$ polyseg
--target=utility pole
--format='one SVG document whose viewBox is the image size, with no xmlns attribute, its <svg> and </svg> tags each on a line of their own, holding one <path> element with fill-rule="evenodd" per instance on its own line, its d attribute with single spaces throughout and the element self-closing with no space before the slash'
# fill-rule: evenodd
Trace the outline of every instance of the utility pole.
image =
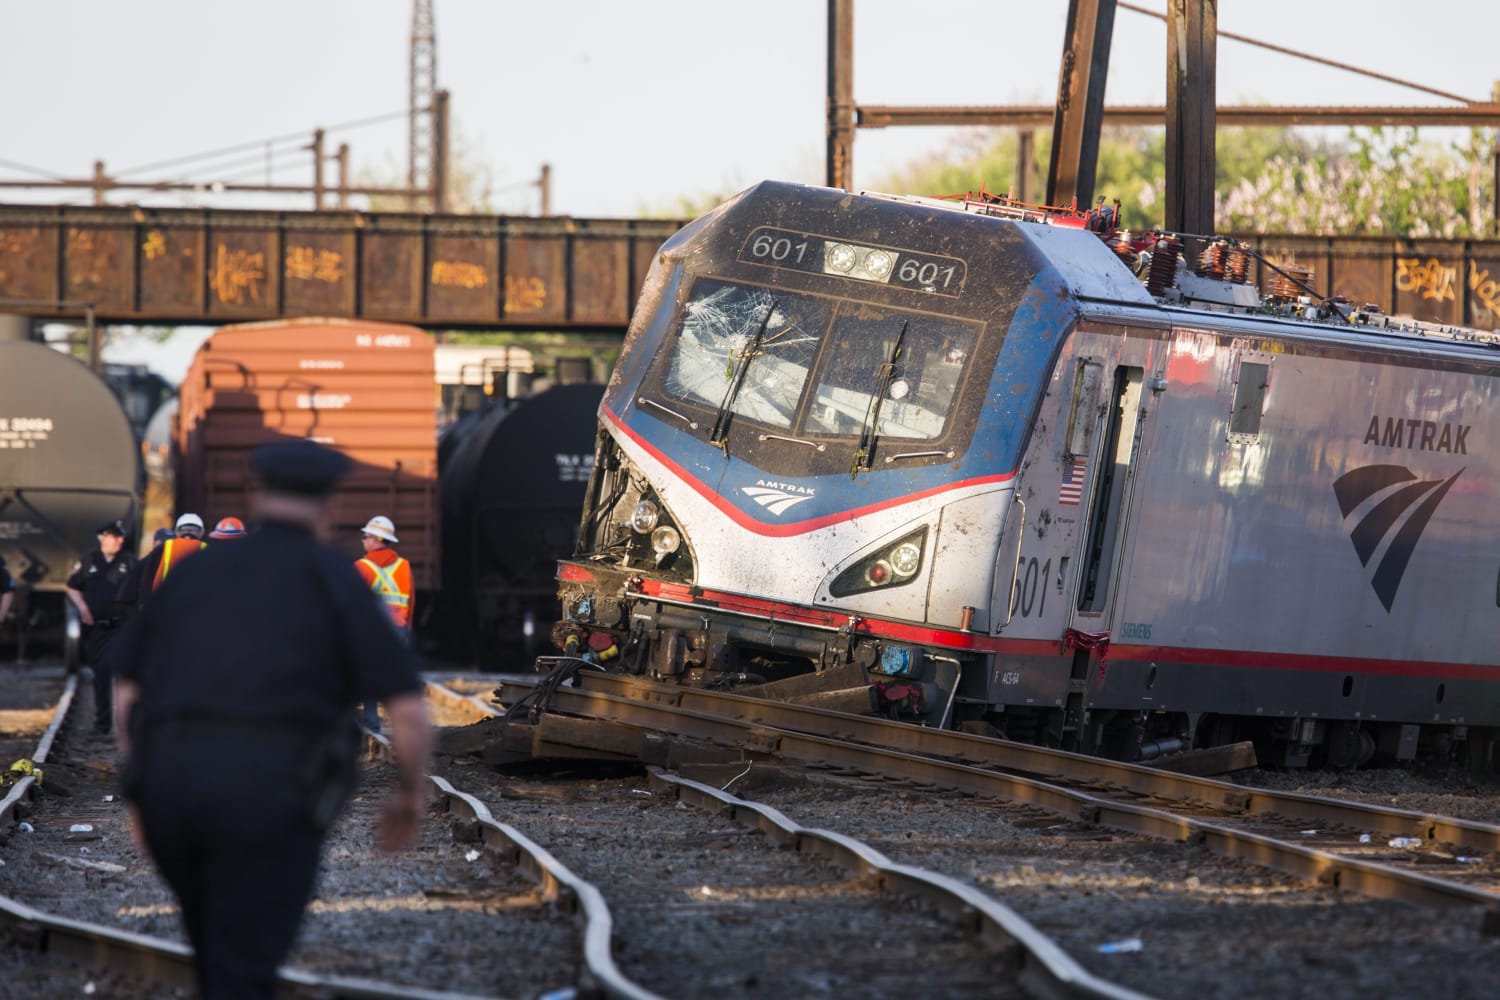
<svg viewBox="0 0 1500 1000">
<path fill-rule="evenodd" d="M 1213 234 L 1215 227 L 1214 210 L 1215 176 L 1217 0 L 1167 0 L 1167 91 L 1165 184 L 1166 190 L 1165 222 L 1167 229 L 1190 234 Z M 1199 247 L 1196 240 L 1186 241 L 1187 259 L 1196 260 Z"/>
<path fill-rule="evenodd" d="M 829 187 L 847 189 L 853 184 L 852 161 L 856 114 L 853 92 L 853 0 L 828 0 L 826 135 L 827 139 L 825 184 Z"/>
<path fill-rule="evenodd" d="M 433 0 L 414 0 L 410 46 L 409 141 L 409 166 L 407 187 L 412 190 L 435 188 L 436 182 L 432 175 L 436 145 L 436 114 L 437 84 L 435 30 Z"/>
<path fill-rule="evenodd" d="M 449 95 L 447 90 L 438 90 L 434 96 L 435 106 L 431 172 L 432 212 L 443 213 L 449 211 L 448 196 L 449 110 Z"/>
<path fill-rule="evenodd" d="M 336 155 L 338 183 L 337 208 L 343 210 L 347 208 L 347 201 L 349 182 L 348 168 L 349 164 L 349 147 L 347 143 L 341 143 Z"/>
<path fill-rule="evenodd" d="M 324 189 L 323 171 L 324 157 L 324 142 L 325 134 L 323 129 L 319 128 L 315 130 L 311 146 L 314 174 L 313 178 L 314 210 L 321 211 L 324 206 Z"/>
</svg>

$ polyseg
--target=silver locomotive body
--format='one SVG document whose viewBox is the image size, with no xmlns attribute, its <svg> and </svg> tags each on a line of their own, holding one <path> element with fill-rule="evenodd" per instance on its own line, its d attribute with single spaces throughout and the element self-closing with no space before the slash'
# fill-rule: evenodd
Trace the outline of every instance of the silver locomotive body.
<svg viewBox="0 0 1500 1000">
<path fill-rule="evenodd" d="M 842 708 L 870 707 L 935 725 L 963 725 L 1130 759 L 1249 737 L 1282 763 L 1413 757 L 1422 748 L 1488 757 L 1489 731 L 1500 724 L 1500 671 L 1491 665 L 1500 565 L 1485 522 L 1500 478 L 1482 417 L 1500 391 L 1498 356 L 1482 341 L 1239 311 L 1162 304 L 1095 234 L 935 205 L 765 182 L 680 232 L 659 255 L 600 411 L 599 445 L 576 557 L 561 564 L 559 646 L 624 669 L 693 684 L 751 684 L 771 697 L 813 692 Z M 1220 289 L 1224 303 L 1246 302 L 1242 289 Z M 1195 297 L 1215 283 L 1184 278 Z"/>
</svg>

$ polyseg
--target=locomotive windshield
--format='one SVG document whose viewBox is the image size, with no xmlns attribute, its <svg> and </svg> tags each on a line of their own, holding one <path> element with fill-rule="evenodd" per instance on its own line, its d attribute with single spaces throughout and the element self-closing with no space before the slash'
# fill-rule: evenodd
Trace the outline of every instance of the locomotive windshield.
<svg viewBox="0 0 1500 1000">
<path fill-rule="evenodd" d="M 972 351 L 976 331 L 972 325 L 867 303 L 830 300 L 807 294 L 702 278 L 684 307 L 681 331 L 667 359 L 662 386 L 669 395 L 692 404 L 721 409 L 767 426 L 806 435 L 854 436 L 869 430 L 886 437 L 928 441 L 943 434 L 965 361 Z"/>
</svg>

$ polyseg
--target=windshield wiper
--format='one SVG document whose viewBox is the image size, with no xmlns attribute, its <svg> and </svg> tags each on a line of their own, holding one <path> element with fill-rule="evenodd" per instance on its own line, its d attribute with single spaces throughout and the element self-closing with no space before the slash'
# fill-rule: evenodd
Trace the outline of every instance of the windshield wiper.
<svg viewBox="0 0 1500 1000">
<path fill-rule="evenodd" d="M 858 471 L 868 471 L 872 468 L 874 446 L 878 436 L 879 417 L 883 401 L 893 379 L 895 368 L 903 347 L 907 324 L 904 320 L 888 359 L 878 370 L 879 380 L 877 390 L 870 402 L 862 430 L 859 446 L 855 453 L 851 468 L 851 479 L 857 478 Z"/>
<path fill-rule="evenodd" d="M 741 355 L 741 362 L 734 374 L 718 409 L 715 421 L 709 437 L 709 442 L 718 446 L 727 453 L 726 437 L 731 420 L 731 408 L 743 384 L 746 373 L 753 359 L 759 352 L 767 327 L 776 307 L 776 302 L 773 298 L 754 336 L 746 346 Z"/>
</svg>

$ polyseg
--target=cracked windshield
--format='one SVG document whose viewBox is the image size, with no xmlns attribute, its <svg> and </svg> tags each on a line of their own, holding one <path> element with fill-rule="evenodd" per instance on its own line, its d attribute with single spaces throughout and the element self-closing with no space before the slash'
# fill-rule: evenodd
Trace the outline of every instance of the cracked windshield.
<svg viewBox="0 0 1500 1000">
<path fill-rule="evenodd" d="M 684 309 L 683 326 L 664 381 L 668 394 L 717 409 L 728 396 L 730 412 L 778 428 L 791 430 L 835 304 L 815 297 L 700 279 Z M 877 434 L 912 439 L 940 437 L 975 336 L 969 325 L 864 305 L 846 304 L 828 335 L 830 350 L 800 432 L 819 435 L 859 436 L 868 422 L 877 420 Z M 743 368 L 739 389 L 730 395 L 736 375 Z"/>
</svg>

